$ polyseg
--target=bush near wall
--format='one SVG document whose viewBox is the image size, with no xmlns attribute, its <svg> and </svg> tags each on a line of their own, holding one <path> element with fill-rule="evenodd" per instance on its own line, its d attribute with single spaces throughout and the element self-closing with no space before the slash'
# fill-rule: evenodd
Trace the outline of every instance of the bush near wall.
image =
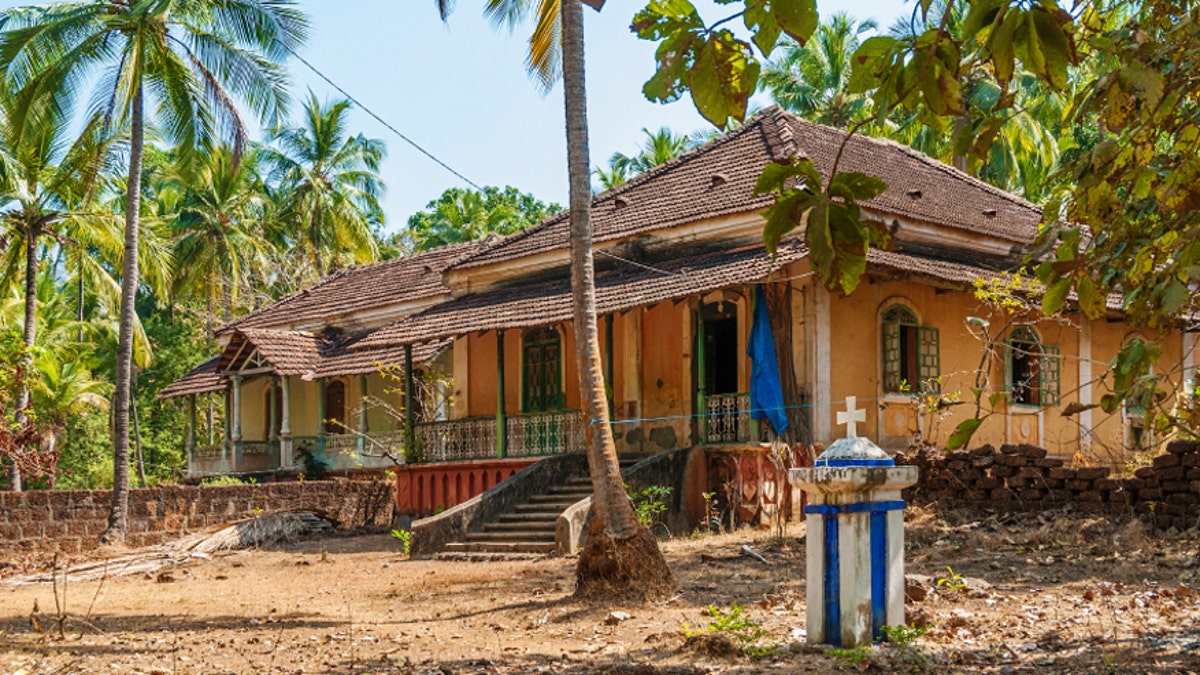
<svg viewBox="0 0 1200 675">
<path fill-rule="evenodd" d="M 896 463 L 918 466 L 920 477 L 918 483 L 904 492 L 905 499 L 918 503 L 963 503 L 990 507 L 1043 509 L 1071 504 L 1075 507 L 1113 513 L 1130 512 L 1142 515 L 1158 528 L 1183 530 L 1200 525 L 1200 441 L 1176 441 L 1168 444 L 1166 453 L 1154 458 L 1151 465 L 1137 469 L 1131 477 L 1113 477 L 1109 467 L 1068 467 L 1063 460 L 1049 457 L 1044 449 L 1029 445 L 1003 445 L 998 450 L 989 445 L 965 451 L 920 450 L 897 453 Z"/>
<path fill-rule="evenodd" d="M 213 486 L 186 486 L 174 485 L 131 490 L 128 545 L 134 547 L 153 545 L 194 532 L 259 515 L 287 511 L 310 511 L 328 519 L 339 529 L 384 528 L 389 527 L 395 508 L 394 485 L 389 481 L 355 481 L 337 480 Z M 112 492 L 105 490 L 40 491 L 0 492 L 0 559 L 8 555 L 58 551 L 76 553 L 98 546 L 98 537 L 106 529 Z"/>
</svg>

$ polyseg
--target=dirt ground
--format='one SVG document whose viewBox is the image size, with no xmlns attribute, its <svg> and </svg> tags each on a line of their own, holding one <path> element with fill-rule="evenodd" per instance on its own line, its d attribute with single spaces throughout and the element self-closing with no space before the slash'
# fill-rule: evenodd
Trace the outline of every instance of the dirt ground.
<svg viewBox="0 0 1200 675">
<path fill-rule="evenodd" d="M 804 645 L 805 603 L 803 525 L 791 525 L 782 545 L 767 532 L 749 531 L 662 541 L 679 593 L 660 605 L 624 607 L 587 606 L 572 601 L 574 558 L 481 562 L 405 559 L 395 539 L 383 534 L 312 539 L 268 550 L 245 551 L 175 567 L 160 574 L 67 583 L 65 637 L 59 635 L 52 586 L 17 586 L 0 579 L 0 672 L 11 674 L 88 673 L 622 673 L 628 675 L 667 673 L 913 672 L 1028 673 L 1200 673 L 1200 534 L 1152 535 L 1138 523 L 1059 513 L 935 515 L 912 507 L 907 512 L 908 573 L 930 577 L 919 584 L 929 595 L 908 605 L 910 622 L 930 626 L 923 636 L 880 647 L 836 651 Z M 766 556 L 767 565 L 739 553 L 744 544 Z M 9 576 L 29 568 L 29 560 L 0 569 Z"/>
</svg>

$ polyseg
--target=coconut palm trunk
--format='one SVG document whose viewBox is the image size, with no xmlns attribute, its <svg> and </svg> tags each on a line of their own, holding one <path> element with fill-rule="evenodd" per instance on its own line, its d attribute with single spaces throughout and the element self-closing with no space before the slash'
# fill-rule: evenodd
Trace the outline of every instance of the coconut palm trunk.
<svg viewBox="0 0 1200 675">
<path fill-rule="evenodd" d="M 638 522 L 623 486 L 607 405 L 599 333 L 597 324 L 590 210 L 591 197 L 586 102 L 582 6 L 580 0 L 562 0 L 561 10 L 563 70 L 570 199 L 570 252 L 576 351 L 587 442 L 587 456 L 593 488 L 592 518 L 583 552 L 578 563 L 576 592 L 580 597 L 649 599 L 664 595 L 672 589 L 671 575 L 653 535 Z"/>
<path fill-rule="evenodd" d="M 130 412 L 131 376 L 136 294 L 138 283 L 138 269 L 137 265 L 142 158 L 144 146 L 143 88 L 139 85 L 133 96 L 131 116 L 131 134 L 125 220 L 125 236 L 117 355 L 115 371 L 115 389 L 112 402 L 113 415 L 114 471 L 112 505 L 107 528 L 100 539 L 107 543 L 124 543 L 128 529 Z"/>
<path fill-rule="evenodd" d="M 15 423 L 20 427 L 27 422 L 27 410 L 30 400 L 30 382 L 32 371 L 32 350 L 36 337 L 37 299 L 37 244 L 38 228 L 30 223 L 25 231 L 25 270 L 23 342 L 26 350 L 23 360 L 23 375 L 16 403 Z M 22 490 L 22 478 L 19 463 L 14 459 L 9 474 L 10 490 L 18 492 Z"/>
</svg>

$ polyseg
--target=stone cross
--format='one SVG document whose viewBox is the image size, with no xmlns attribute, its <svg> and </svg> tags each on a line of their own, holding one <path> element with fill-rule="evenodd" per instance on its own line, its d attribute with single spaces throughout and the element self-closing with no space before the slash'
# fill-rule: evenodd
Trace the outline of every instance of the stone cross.
<svg viewBox="0 0 1200 675">
<path fill-rule="evenodd" d="M 866 422 L 866 409 L 855 409 L 857 399 L 856 396 L 846 396 L 846 412 L 837 412 L 837 423 L 847 425 L 847 438 L 856 438 L 856 422 Z"/>
</svg>

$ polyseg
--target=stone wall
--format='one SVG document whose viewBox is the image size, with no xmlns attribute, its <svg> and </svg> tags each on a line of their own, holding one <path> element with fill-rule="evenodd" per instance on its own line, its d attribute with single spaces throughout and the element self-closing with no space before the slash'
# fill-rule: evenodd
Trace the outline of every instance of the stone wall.
<svg viewBox="0 0 1200 675">
<path fill-rule="evenodd" d="M 1151 465 L 1138 468 L 1131 477 L 1113 477 L 1110 467 L 1068 467 L 1063 459 L 1049 458 L 1044 449 L 1028 445 L 1003 445 L 998 451 L 989 445 L 966 451 L 925 450 L 899 453 L 896 457 L 897 463 L 917 466 L 920 472 L 919 483 L 905 491 L 905 499 L 919 503 L 970 503 L 1002 508 L 1048 508 L 1071 504 L 1075 507 L 1108 512 L 1131 512 L 1143 515 L 1160 529 L 1186 529 L 1200 524 L 1200 443 L 1193 441 L 1176 441 L 1169 444 L 1166 453 L 1154 458 Z"/>
<path fill-rule="evenodd" d="M 339 529 L 389 526 L 395 507 L 394 486 L 386 481 L 352 481 L 344 480 L 288 482 L 223 486 L 166 486 L 131 490 L 128 545 L 137 547 L 158 544 L 183 535 L 261 514 L 288 511 L 310 511 L 328 519 Z M 99 536 L 107 527 L 111 490 L 50 491 L 0 492 L 0 556 L 47 551 L 79 552 L 97 546 Z"/>
</svg>

